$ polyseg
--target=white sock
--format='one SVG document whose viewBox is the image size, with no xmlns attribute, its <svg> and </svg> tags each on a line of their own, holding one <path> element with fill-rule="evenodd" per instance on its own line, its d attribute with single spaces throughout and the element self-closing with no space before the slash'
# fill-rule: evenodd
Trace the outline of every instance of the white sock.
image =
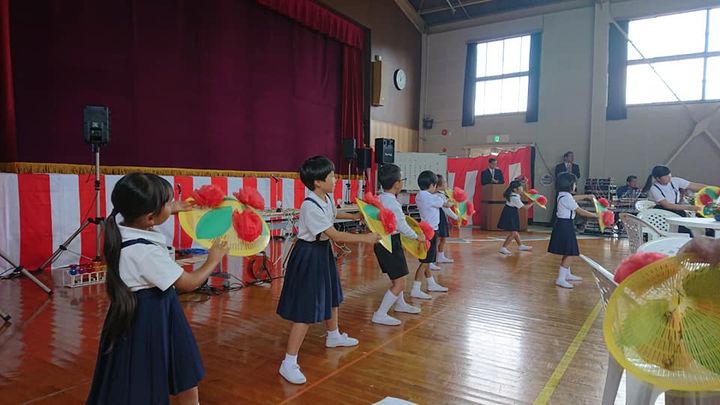
<svg viewBox="0 0 720 405">
<path fill-rule="evenodd" d="M 396 303 L 396 304 L 405 305 L 409 305 L 405 302 L 404 297 L 404 293 L 402 290 L 397 297 L 398 297 Z"/>
<path fill-rule="evenodd" d="M 421 290 L 422 282 L 418 281 L 414 281 L 413 284 L 413 290 Z"/>
<path fill-rule="evenodd" d="M 567 267 L 560 266 L 558 275 L 558 279 L 561 280 L 565 280 L 565 279 L 569 273 L 569 269 L 565 268 Z"/>
<path fill-rule="evenodd" d="M 398 296 L 394 295 L 389 289 L 385 294 L 381 303 L 377 311 L 378 314 L 387 315 L 388 311 L 398 298 Z"/>
<path fill-rule="evenodd" d="M 289 365 L 293 365 L 297 364 L 297 355 L 291 355 L 287 353 L 286 354 L 284 361 L 285 363 Z"/>
<path fill-rule="evenodd" d="M 339 328 L 333 331 L 327 331 L 328 335 L 328 338 L 340 338 L 341 336 L 339 332 Z"/>
</svg>

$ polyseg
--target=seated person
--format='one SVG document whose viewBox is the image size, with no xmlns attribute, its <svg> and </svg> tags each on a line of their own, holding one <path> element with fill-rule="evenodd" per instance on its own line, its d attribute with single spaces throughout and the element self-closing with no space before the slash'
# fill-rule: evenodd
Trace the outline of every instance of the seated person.
<svg viewBox="0 0 720 405">
<path fill-rule="evenodd" d="M 616 193 L 618 198 L 637 198 L 641 191 L 637 184 L 637 176 L 632 175 L 627 177 L 626 184 L 618 188 Z"/>
</svg>

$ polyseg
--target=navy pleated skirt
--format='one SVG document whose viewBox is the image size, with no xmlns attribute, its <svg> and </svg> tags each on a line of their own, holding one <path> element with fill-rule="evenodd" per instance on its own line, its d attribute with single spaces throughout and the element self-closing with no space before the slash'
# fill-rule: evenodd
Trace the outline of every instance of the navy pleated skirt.
<svg viewBox="0 0 720 405">
<path fill-rule="evenodd" d="M 505 205 L 501 213 L 497 226 L 499 229 L 509 231 L 520 231 L 519 211 L 517 207 L 513 207 Z"/>
<path fill-rule="evenodd" d="M 331 308 L 338 307 L 343 300 L 343 296 L 336 264 L 329 240 L 310 242 L 298 240 L 295 244 L 288 260 L 284 282 L 276 313 L 287 320 L 299 323 L 315 323 L 331 319 Z"/>
<path fill-rule="evenodd" d="M 578 256 L 579 252 L 574 223 L 573 219 L 567 219 L 557 218 L 553 226 L 550 242 L 548 248 L 548 252 L 551 253 L 566 256 Z"/>
<path fill-rule="evenodd" d="M 124 335 L 115 339 L 112 349 L 108 352 L 110 342 L 107 336 L 102 336 L 91 390 L 86 404 L 169 404 L 169 395 L 174 395 L 197 386 L 205 372 L 196 342 L 178 299 L 175 289 L 171 287 L 165 291 L 155 288 L 146 289 L 135 292 L 136 304 L 134 319 L 130 328 Z"/>
</svg>

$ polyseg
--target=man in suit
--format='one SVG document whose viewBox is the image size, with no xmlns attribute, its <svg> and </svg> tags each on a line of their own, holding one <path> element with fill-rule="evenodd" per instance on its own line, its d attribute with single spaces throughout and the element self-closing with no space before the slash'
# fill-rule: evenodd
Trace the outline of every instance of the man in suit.
<svg viewBox="0 0 720 405">
<path fill-rule="evenodd" d="M 494 158 L 490 158 L 488 162 L 489 166 L 486 170 L 482 171 L 481 176 L 481 185 L 494 184 L 504 184 L 504 179 L 503 174 L 501 170 L 497 168 L 497 160 Z"/>
<path fill-rule="evenodd" d="M 567 151 L 563 156 L 563 162 L 558 164 L 555 168 L 555 178 L 557 178 L 560 174 L 565 172 L 569 172 L 575 175 L 579 180 L 580 174 L 579 165 L 574 163 L 574 153 L 571 151 Z"/>
</svg>

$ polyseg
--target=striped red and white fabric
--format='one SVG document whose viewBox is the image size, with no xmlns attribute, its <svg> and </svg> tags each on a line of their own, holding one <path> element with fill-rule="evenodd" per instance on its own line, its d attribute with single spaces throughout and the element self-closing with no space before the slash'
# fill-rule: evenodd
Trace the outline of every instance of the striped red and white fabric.
<svg viewBox="0 0 720 405">
<path fill-rule="evenodd" d="M 16 263 L 30 269 L 37 268 L 77 229 L 86 218 L 95 216 L 94 176 L 65 174 L 26 174 L 0 173 L 0 248 Z M 265 209 L 287 208 L 299 208 L 308 191 L 299 179 L 264 177 L 257 178 L 249 177 L 162 176 L 175 187 L 176 199 L 181 189 L 183 199 L 187 198 L 193 190 L 207 184 L 216 184 L 230 195 L 244 187 L 256 188 L 265 200 Z M 96 254 L 94 225 L 90 225 L 67 247 L 72 253 L 64 253 L 52 266 L 59 267 L 79 262 L 79 255 L 92 259 Z M 112 210 L 111 192 L 121 175 L 104 175 L 101 180 L 100 213 L 103 217 Z M 190 237 L 182 231 L 179 235 L 175 216 L 158 227 L 176 247 L 179 236 L 182 249 L 194 246 Z M 338 182 L 336 199 L 356 199 L 361 188 L 362 180 L 343 180 Z M 0 270 L 5 268 L 5 263 L 0 263 Z"/>
</svg>

